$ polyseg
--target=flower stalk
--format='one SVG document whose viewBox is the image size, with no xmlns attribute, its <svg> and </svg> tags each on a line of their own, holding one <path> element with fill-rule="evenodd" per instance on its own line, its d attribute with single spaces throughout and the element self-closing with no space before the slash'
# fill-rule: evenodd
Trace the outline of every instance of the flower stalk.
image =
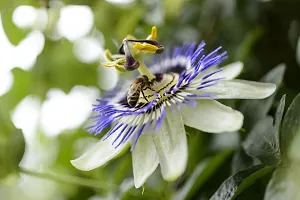
<svg viewBox="0 0 300 200">
<path fill-rule="evenodd" d="M 70 184 L 83 186 L 85 187 L 92 188 L 103 189 L 108 190 L 115 189 L 118 187 L 115 185 L 109 184 L 105 183 L 105 184 L 100 182 L 99 180 L 95 180 L 79 177 L 74 176 L 66 175 L 59 174 L 59 175 L 51 173 L 39 172 L 34 171 L 20 167 L 19 170 L 20 173 L 39 178 L 50 180 L 57 182 Z"/>
<path fill-rule="evenodd" d="M 138 58 L 137 61 L 139 62 L 140 66 L 139 65 L 138 71 L 140 74 L 141 75 L 146 75 L 150 81 L 154 79 L 155 77 L 150 71 L 145 64 L 142 58 Z"/>
</svg>

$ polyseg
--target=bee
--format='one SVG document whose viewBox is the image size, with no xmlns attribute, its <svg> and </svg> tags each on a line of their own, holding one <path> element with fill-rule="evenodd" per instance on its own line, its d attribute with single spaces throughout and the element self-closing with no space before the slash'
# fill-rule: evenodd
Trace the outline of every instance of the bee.
<svg viewBox="0 0 300 200">
<path fill-rule="evenodd" d="M 149 89 L 153 91 L 156 91 L 152 89 L 151 86 L 152 85 L 154 80 L 150 81 L 149 80 L 147 76 L 143 75 L 141 76 L 140 76 L 136 79 L 133 82 L 128 90 L 127 95 L 127 102 L 131 107 L 135 107 L 138 102 L 140 95 L 141 92 L 143 96 L 146 101 L 148 101 L 144 93 L 144 90 Z"/>
</svg>

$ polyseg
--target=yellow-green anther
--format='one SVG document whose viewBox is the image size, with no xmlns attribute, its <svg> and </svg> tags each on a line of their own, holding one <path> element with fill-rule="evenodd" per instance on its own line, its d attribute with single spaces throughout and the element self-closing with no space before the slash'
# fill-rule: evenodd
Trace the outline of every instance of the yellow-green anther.
<svg viewBox="0 0 300 200">
<path fill-rule="evenodd" d="M 157 48 L 159 49 L 155 52 L 158 54 L 159 54 L 163 53 L 164 49 L 164 48 L 165 47 L 161 46 Z"/>
<path fill-rule="evenodd" d="M 111 52 L 107 49 L 105 51 L 105 58 L 109 61 L 114 61 L 114 58 L 113 60 Z"/>
<path fill-rule="evenodd" d="M 101 63 L 104 67 L 108 67 L 109 68 L 117 66 L 117 65 L 122 66 L 126 63 L 126 62 L 125 58 L 121 58 L 113 61 L 102 63 Z"/>
<path fill-rule="evenodd" d="M 157 52 L 158 48 L 157 46 L 150 44 L 146 43 L 142 43 L 138 42 L 132 47 L 140 51 L 146 52 L 148 53 L 152 53 L 152 54 Z"/>
<path fill-rule="evenodd" d="M 120 72 L 126 72 L 127 71 L 124 67 L 124 66 L 119 65 L 115 65 L 115 69 Z"/>
<path fill-rule="evenodd" d="M 151 32 L 151 34 L 146 38 L 149 40 L 156 40 L 157 36 L 157 28 L 154 26 L 153 25 Z"/>
<path fill-rule="evenodd" d="M 133 42 L 136 44 L 132 47 L 140 51 L 150 53 L 155 53 L 159 54 L 163 52 L 164 51 L 164 47 L 156 41 L 152 40 L 146 40 L 142 39 L 132 40 L 130 38 L 129 42 Z"/>
</svg>

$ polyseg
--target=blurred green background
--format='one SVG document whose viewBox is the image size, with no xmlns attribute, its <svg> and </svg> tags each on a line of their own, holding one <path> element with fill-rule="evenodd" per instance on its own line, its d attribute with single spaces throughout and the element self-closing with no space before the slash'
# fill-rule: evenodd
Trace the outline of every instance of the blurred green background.
<svg viewBox="0 0 300 200">
<path fill-rule="evenodd" d="M 242 142 L 250 132 L 258 121 L 265 118 L 267 114 L 274 116 L 282 95 L 286 93 L 286 109 L 300 90 L 300 0 L 122 0 L 0 0 L 0 191 L 0 200 L 16 200 L 87 199 L 91 200 L 112 199 L 209 199 L 217 190 L 225 179 L 234 173 L 262 162 L 248 156 L 241 147 Z M 120 76 L 115 70 L 101 67 L 99 62 L 104 60 L 103 53 L 107 47 L 114 53 L 124 37 L 129 33 L 139 38 L 145 38 L 154 24 L 158 29 L 158 41 L 165 46 L 173 46 L 191 42 L 205 40 L 209 50 L 221 46 L 227 51 L 229 58 L 226 63 L 242 61 L 245 66 L 240 78 L 258 81 L 268 72 L 277 66 L 276 70 L 263 79 L 269 82 L 275 82 L 279 87 L 278 93 L 265 101 L 225 101 L 223 102 L 242 111 L 245 115 L 244 132 L 224 135 L 216 135 L 204 133 L 187 127 L 189 146 L 189 163 L 185 174 L 177 182 L 168 183 L 163 181 L 158 168 L 148 181 L 144 189 L 133 189 L 131 154 L 127 152 L 104 167 L 88 172 L 79 171 L 70 164 L 70 160 L 77 157 L 102 136 L 90 136 L 83 128 L 91 112 L 92 105 L 102 93 L 115 87 Z M 259 171 L 263 176 L 259 181 L 239 192 L 238 199 L 273 199 L 265 195 L 265 190 L 271 177 L 269 167 Z M 294 181 L 287 180 L 291 188 L 300 189 L 300 178 Z M 279 173 L 288 174 L 281 171 L 298 169 L 296 164 L 292 167 L 280 169 Z M 299 169 L 290 173 L 289 177 L 299 173 Z M 292 158 L 300 158 L 300 150 L 297 155 Z M 241 175 L 241 180 L 249 175 Z"/>
</svg>

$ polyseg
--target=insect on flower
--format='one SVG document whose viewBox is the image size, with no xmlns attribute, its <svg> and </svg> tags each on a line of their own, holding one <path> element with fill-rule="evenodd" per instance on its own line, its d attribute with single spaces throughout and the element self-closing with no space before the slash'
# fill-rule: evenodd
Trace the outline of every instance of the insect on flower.
<svg viewBox="0 0 300 200">
<path fill-rule="evenodd" d="M 147 40 L 128 40 L 124 44 L 124 57 L 118 56 L 118 67 L 130 71 L 135 62 L 140 63 L 136 69 L 141 75 L 136 79 L 127 81 L 122 79 L 118 88 L 99 98 L 99 104 L 92 109 L 96 114 L 94 123 L 88 128 L 91 133 L 100 134 L 106 127 L 112 126 L 106 134 L 97 144 L 89 149 L 80 157 L 71 161 L 76 168 L 87 171 L 101 166 L 115 157 L 125 149 L 131 146 L 134 181 L 137 188 L 142 186 L 159 165 L 163 178 L 168 181 L 173 181 L 183 174 L 186 168 L 188 156 L 187 139 L 184 124 L 205 132 L 218 133 L 237 131 L 242 127 L 244 119 L 242 113 L 220 103 L 216 99 L 263 99 L 274 93 L 276 86 L 270 83 L 263 83 L 234 79 L 242 71 L 243 65 L 240 61 L 221 68 L 216 67 L 227 58 L 227 52 L 220 52 L 221 46 L 207 55 L 204 50 L 205 42 L 198 44 L 194 43 L 181 46 L 171 49 L 166 49 L 162 58 L 148 67 L 144 63 L 142 58 L 144 53 L 159 54 L 164 48 L 160 44 L 147 41 L 156 39 L 156 30 L 155 26 Z M 115 67 L 115 61 L 110 61 L 107 65 Z M 131 61 L 126 60 L 126 55 Z"/>
<path fill-rule="evenodd" d="M 140 98 L 140 94 L 142 94 L 142 98 L 148 102 L 148 100 L 143 91 L 148 89 L 155 92 L 155 90 L 151 88 L 151 86 L 155 80 L 149 81 L 148 77 L 144 75 L 143 75 L 134 80 L 129 89 L 127 95 L 127 100 L 128 104 L 132 107 L 135 107 L 138 102 Z"/>
</svg>

